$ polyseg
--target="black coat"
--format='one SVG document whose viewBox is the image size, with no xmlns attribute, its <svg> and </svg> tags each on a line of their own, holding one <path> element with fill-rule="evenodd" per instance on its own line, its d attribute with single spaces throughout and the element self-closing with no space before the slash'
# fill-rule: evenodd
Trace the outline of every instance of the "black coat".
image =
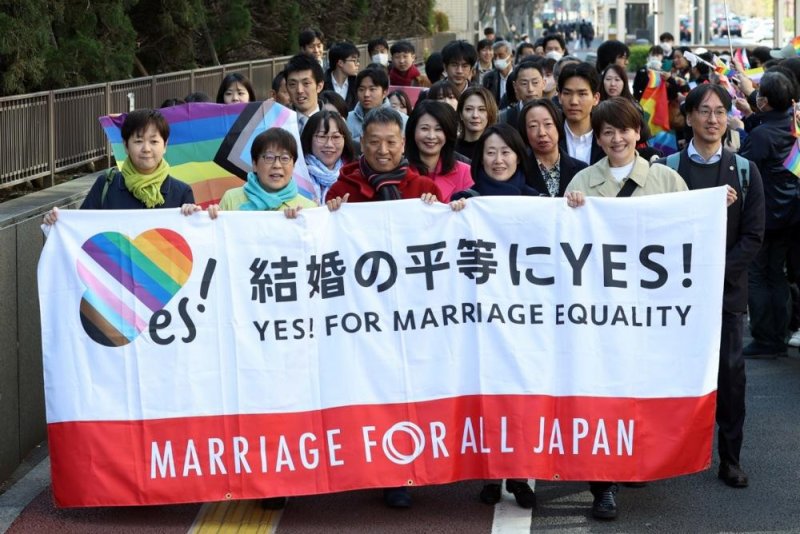
<svg viewBox="0 0 800 534">
<path fill-rule="evenodd" d="M 501 111 L 498 118 L 498 122 L 508 124 L 516 130 L 518 129 L 518 125 L 519 117 L 521 110 L 519 104 L 515 103 Z"/>
<path fill-rule="evenodd" d="M 592 142 L 590 156 L 590 160 L 589 165 L 596 163 L 606 156 L 605 152 L 602 149 L 597 142 L 596 136 L 592 135 Z M 559 148 L 562 154 L 569 155 L 566 138 L 559 140 Z"/>
<path fill-rule="evenodd" d="M 558 196 L 563 197 L 567 186 L 576 174 L 581 170 L 589 166 L 584 162 L 571 157 L 564 150 L 560 150 L 560 161 L 559 165 L 560 175 L 559 191 Z M 531 154 L 529 157 L 528 175 L 526 178 L 526 182 L 529 186 L 546 195 L 548 194 L 548 189 L 535 157 Z"/>
<path fill-rule="evenodd" d="M 791 114 L 785 112 L 769 111 L 757 114 L 762 123 L 752 129 L 740 148 L 740 154 L 754 162 L 761 174 L 764 191 L 767 229 L 779 229 L 800 224 L 800 179 L 784 167 L 783 163 L 793 148 L 796 139 L 791 132 Z"/>
<path fill-rule="evenodd" d="M 345 102 L 349 110 L 353 110 L 358 102 L 357 97 L 356 76 L 348 76 L 348 86 L 347 97 L 345 98 Z M 332 73 L 329 69 L 325 74 L 325 78 L 323 90 L 327 90 L 334 91 L 334 87 L 332 77 Z"/>
<path fill-rule="evenodd" d="M 132 193 L 125 187 L 124 179 L 121 172 L 116 171 L 106 189 L 107 177 L 105 172 L 98 177 L 79 209 L 146 209 L 144 203 L 134 197 Z M 175 208 L 187 203 L 194 203 L 193 191 L 189 185 L 175 178 L 168 176 L 160 188 L 165 203 L 157 208 Z M 102 194 L 105 187 L 105 195 Z"/>
<path fill-rule="evenodd" d="M 485 75 L 482 81 L 483 87 L 489 90 L 494 96 L 498 109 L 502 109 L 508 105 L 508 100 L 506 95 L 508 94 L 508 83 L 510 80 L 510 76 L 513 70 L 509 71 L 509 76 L 506 80 L 507 85 L 506 94 L 501 101 L 500 94 L 500 85 L 502 82 L 502 78 L 499 71 L 497 69 L 493 69 Z"/>
<path fill-rule="evenodd" d="M 760 172 L 755 163 L 750 162 L 749 186 L 746 196 L 742 194 L 734 153 L 723 148 L 720 164 L 720 173 L 717 186 L 728 185 L 737 190 L 738 200 L 727 208 L 726 255 L 723 301 L 723 311 L 731 313 L 744 313 L 747 307 L 748 267 L 759 251 L 763 241 L 765 223 L 764 216 L 764 190 Z M 681 153 L 678 172 L 685 180 L 690 190 L 694 189 L 691 178 L 691 167 L 686 148 Z M 666 165 L 666 158 L 661 158 L 654 163 Z"/>
</svg>

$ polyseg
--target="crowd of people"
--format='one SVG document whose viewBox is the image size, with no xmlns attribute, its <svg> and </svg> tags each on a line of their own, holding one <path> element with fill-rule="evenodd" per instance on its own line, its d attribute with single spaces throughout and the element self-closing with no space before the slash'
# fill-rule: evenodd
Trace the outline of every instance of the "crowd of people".
<svg viewBox="0 0 800 534">
<path fill-rule="evenodd" d="M 567 49 L 571 31 L 589 45 L 595 31 L 585 22 L 573 28 L 551 28 L 537 41 L 500 39 L 490 28 L 476 45 L 459 39 L 426 57 L 423 69 L 412 42 L 376 38 L 367 43 L 371 64 L 361 67 L 359 50 L 351 43 L 335 42 L 324 55 L 324 36 L 314 29 L 300 34 L 300 51 L 273 80 L 268 97 L 297 112 L 301 148 L 287 131 L 271 128 L 257 137 L 251 148 L 252 170 L 243 186 L 229 191 L 207 211 L 215 218 L 219 210 L 280 210 L 293 219 L 301 209 L 325 205 L 333 212 L 347 203 L 419 198 L 426 202 L 449 202 L 453 210 L 468 209 L 469 199 L 487 194 L 562 197 L 578 210 L 587 196 L 634 197 L 722 186 L 727 188 L 726 258 L 717 402 L 719 478 L 730 487 L 743 488 L 750 482 L 740 463 L 745 411 L 745 357 L 786 357 L 787 345 L 800 347 L 800 179 L 783 164 L 796 144 L 797 116 L 793 102 L 800 101 L 800 58 L 791 45 L 781 50 L 758 49 L 747 51 L 751 68 L 762 66 L 764 75 L 752 77 L 737 58 L 674 45 L 675 39 L 666 32 L 649 51 L 646 65 L 628 77 L 629 48 L 621 41 L 605 41 L 599 46 L 595 65 L 582 61 Z M 121 130 L 128 159 L 117 169 L 98 178 L 81 208 L 93 209 L 181 208 L 187 216 L 202 209 L 194 204 L 190 187 L 169 176 L 169 167 L 163 158 L 170 127 L 156 109 L 129 113 Z M 675 134 L 677 152 L 667 155 L 649 143 L 649 117 L 640 102 L 653 75 L 666 84 L 671 132 Z M 239 73 L 226 75 L 215 98 L 221 104 L 255 101 L 257 95 L 251 82 Z M 591 482 L 593 517 L 610 520 L 617 516 L 617 482 Z M 300 195 L 291 174 L 299 157 L 304 158 L 315 188 L 313 200 Z M 521 507 L 536 506 L 535 493 L 523 479 L 505 482 Z M 384 490 L 386 505 L 400 508 L 412 505 L 407 487 Z M 490 505 L 499 501 L 500 481 L 487 481 L 479 499 Z M 200 93 L 164 105 L 212 100 Z M 744 330 L 748 321 L 753 342 L 743 347 Z M 59 210 L 52 210 L 43 222 L 54 225 Z M 280 507 L 286 500 L 265 500 L 265 506 Z M 414 102 L 408 87 L 424 88 Z M 729 68 L 727 77 L 718 74 L 720 62 Z"/>
</svg>

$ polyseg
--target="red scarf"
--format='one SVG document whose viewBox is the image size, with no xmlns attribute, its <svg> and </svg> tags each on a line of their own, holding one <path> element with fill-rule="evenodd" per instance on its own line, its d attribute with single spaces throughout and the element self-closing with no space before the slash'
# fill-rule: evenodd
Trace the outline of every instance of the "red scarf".
<svg viewBox="0 0 800 534">
<path fill-rule="evenodd" d="M 421 74 L 418 68 L 413 64 L 407 71 L 401 72 L 395 68 L 391 68 L 389 71 L 390 83 L 394 86 L 409 86 L 416 85 L 416 80 Z"/>
</svg>

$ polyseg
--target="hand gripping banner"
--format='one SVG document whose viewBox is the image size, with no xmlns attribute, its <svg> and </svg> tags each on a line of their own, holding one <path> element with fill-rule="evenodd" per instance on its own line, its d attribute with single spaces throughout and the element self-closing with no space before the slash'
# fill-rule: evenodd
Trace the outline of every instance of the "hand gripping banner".
<svg viewBox="0 0 800 534">
<path fill-rule="evenodd" d="M 54 495 L 59 506 L 139 505 L 314 494 L 364 488 L 445 483 L 463 479 L 523 477 L 554 480 L 650 480 L 696 472 L 710 466 L 714 418 L 725 250 L 725 190 L 719 189 L 625 199 L 589 199 L 583 208 L 570 209 L 562 198 L 472 198 L 461 212 L 412 200 L 309 209 L 292 221 L 280 213 L 223 212 L 216 221 L 201 212 L 185 218 L 175 210 L 123 211 L 62 211 L 46 242 L 39 266 L 47 415 Z"/>
</svg>

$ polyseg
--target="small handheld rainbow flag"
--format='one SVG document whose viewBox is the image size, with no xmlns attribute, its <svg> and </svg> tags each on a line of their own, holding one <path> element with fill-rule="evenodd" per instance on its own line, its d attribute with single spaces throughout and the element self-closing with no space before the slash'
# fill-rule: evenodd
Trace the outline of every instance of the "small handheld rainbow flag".
<svg viewBox="0 0 800 534">
<path fill-rule="evenodd" d="M 784 160 L 783 164 L 786 169 L 793 173 L 796 177 L 800 178 L 800 139 L 797 139 L 794 144 L 787 158 Z"/>
<path fill-rule="evenodd" d="M 730 66 L 726 64 L 718 57 L 714 55 L 714 69 L 717 74 L 722 75 L 729 77 L 736 73 Z"/>
<path fill-rule="evenodd" d="M 734 54 L 735 59 L 740 63 L 745 70 L 750 69 L 750 64 L 746 49 L 742 48 L 736 50 Z"/>
<path fill-rule="evenodd" d="M 661 151 L 665 156 L 678 151 L 676 136 L 671 129 L 669 117 L 669 104 L 666 91 L 666 85 L 662 80 L 660 73 L 648 69 L 648 83 L 639 102 L 643 109 L 652 137 L 648 141 L 648 145 Z"/>
<path fill-rule="evenodd" d="M 793 39 L 791 43 L 795 51 L 796 55 L 800 56 L 800 34 Z"/>
<path fill-rule="evenodd" d="M 764 73 L 763 67 L 756 68 L 748 69 L 744 71 L 744 75 L 751 79 L 754 82 L 760 82 L 761 79 Z"/>
</svg>

